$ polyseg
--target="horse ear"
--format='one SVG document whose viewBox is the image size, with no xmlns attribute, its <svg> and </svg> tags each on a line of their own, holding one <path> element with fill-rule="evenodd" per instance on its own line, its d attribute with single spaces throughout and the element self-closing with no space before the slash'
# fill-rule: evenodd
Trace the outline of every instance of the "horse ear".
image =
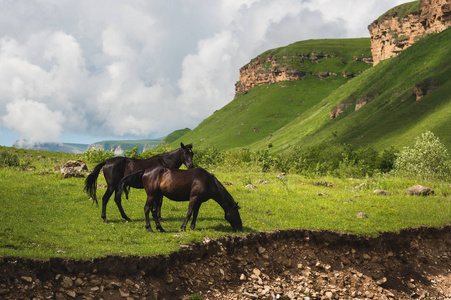
<svg viewBox="0 0 451 300">
<path fill-rule="evenodd" d="M 180 144 L 182 149 L 185 149 L 185 145 L 181 142 L 181 144 Z"/>
</svg>

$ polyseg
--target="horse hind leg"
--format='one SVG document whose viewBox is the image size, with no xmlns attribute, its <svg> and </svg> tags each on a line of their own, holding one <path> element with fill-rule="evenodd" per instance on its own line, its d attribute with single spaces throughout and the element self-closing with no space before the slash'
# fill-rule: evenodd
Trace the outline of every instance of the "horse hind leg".
<svg viewBox="0 0 451 300">
<path fill-rule="evenodd" d="M 200 204 L 197 204 L 196 198 L 191 198 L 189 204 L 187 214 L 185 219 L 180 229 L 180 231 L 186 231 L 186 226 L 194 211 L 195 213 L 196 218 L 197 218 L 197 214 L 200 206 Z M 194 218 L 191 224 L 191 228 L 194 229 L 195 225 L 195 221 Z M 193 225 L 194 223 L 194 227 Z"/>
<path fill-rule="evenodd" d="M 103 219 L 104 223 L 108 223 L 106 216 L 106 207 L 110 198 L 114 191 L 114 190 L 109 187 L 108 187 L 105 193 L 102 198 L 102 209 L 101 218 Z"/>
<path fill-rule="evenodd" d="M 129 222 L 131 222 L 131 220 L 125 213 L 121 204 L 121 196 L 122 195 L 118 194 L 118 189 L 116 189 L 115 192 L 115 201 L 118 208 L 123 219 L 124 219 Z"/>
</svg>

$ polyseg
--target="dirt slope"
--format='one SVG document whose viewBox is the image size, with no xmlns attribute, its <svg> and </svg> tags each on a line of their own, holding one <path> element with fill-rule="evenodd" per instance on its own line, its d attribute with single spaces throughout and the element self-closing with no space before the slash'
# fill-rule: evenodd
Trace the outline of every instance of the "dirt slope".
<svg viewBox="0 0 451 300">
<path fill-rule="evenodd" d="M 186 246 L 169 256 L 145 257 L 131 257 L 111 256 L 89 261 L 56 259 L 44 260 L 32 260 L 16 258 L 0 258 L 0 299 L 189 299 L 191 294 L 198 293 L 205 299 L 447 299 L 451 299 L 451 225 L 440 228 L 417 228 L 404 230 L 399 233 L 384 233 L 375 238 L 324 231 L 292 230 L 253 234 L 245 237 L 231 236 L 218 240 L 205 240 L 201 243 Z"/>
</svg>

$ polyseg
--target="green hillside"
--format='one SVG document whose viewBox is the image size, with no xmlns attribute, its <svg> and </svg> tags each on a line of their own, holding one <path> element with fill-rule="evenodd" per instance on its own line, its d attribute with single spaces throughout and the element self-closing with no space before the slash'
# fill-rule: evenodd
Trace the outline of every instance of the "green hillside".
<svg viewBox="0 0 451 300">
<path fill-rule="evenodd" d="M 270 143 L 279 151 L 295 146 L 306 147 L 325 141 L 352 144 L 360 146 L 372 146 L 376 149 L 380 150 L 388 148 L 393 145 L 398 148 L 412 144 L 414 138 L 428 129 L 441 138 L 447 148 L 451 150 L 451 28 L 441 33 L 430 35 L 404 51 L 395 58 L 389 59 L 368 70 L 358 77 L 353 79 L 341 88 L 336 90 L 322 101 L 307 111 L 285 127 L 273 134 Z M 351 105 L 337 119 L 329 120 L 330 112 L 338 103 Z M 416 86 L 431 91 L 417 102 L 414 92 Z M 355 105 L 358 99 L 366 99 L 370 101 L 356 112 Z M 268 140 L 261 140 L 252 145 L 254 149 L 267 147 Z"/>
<path fill-rule="evenodd" d="M 171 143 L 171 147 L 177 147 L 181 141 L 187 143 L 192 143 L 197 147 L 208 147 L 213 146 L 221 150 L 247 146 L 267 137 L 313 107 L 329 94 L 350 80 L 341 75 L 342 73 L 351 74 L 358 74 L 372 66 L 362 61 L 361 58 L 371 57 L 370 50 L 370 40 L 366 38 L 354 39 L 312 40 L 294 43 L 285 47 L 267 51 L 255 59 L 265 61 L 269 59 L 277 62 L 278 67 L 288 69 L 294 69 L 308 73 L 331 72 L 336 74 L 323 78 L 311 75 L 304 76 L 303 80 L 282 82 L 257 86 L 246 93 L 237 94 L 231 102 L 202 122 L 198 127 L 184 135 L 182 139 L 178 139 Z M 310 57 L 305 59 L 306 54 Z"/>
<path fill-rule="evenodd" d="M 432 34 L 408 48 L 395 58 L 385 60 L 374 67 L 370 67 L 359 76 L 349 80 L 339 76 L 332 76 L 321 79 L 312 75 L 305 80 L 274 83 L 254 87 L 247 93 L 239 94 L 227 105 L 202 122 L 198 127 L 183 136 L 183 142 L 193 142 L 196 147 L 208 147 L 213 146 L 220 150 L 247 147 L 255 150 L 268 148 L 278 152 L 298 147 L 304 148 L 323 142 L 347 143 L 359 146 L 372 146 L 379 151 L 394 146 L 399 149 L 407 145 L 411 145 L 415 137 L 428 130 L 439 136 L 449 150 L 451 147 L 451 28 L 439 34 Z M 265 52 L 262 56 L 268 55 L 282 57 L 284 52 L 300 51 L 302 43 L 295 43 L 284 48 L 280 48 Z M 333 53 L 333 43 L 353 43 L 359 40 L 330 40 L 327 44 L 323 41 L 317 41 L 318 47 L 327 45 L 328 49 L 321 52 Z M 331 111 L 338 105 L 345 107 L 344 112 L 333 120 L 330 119 Z M 424 89 L 427 94 L 417 102 L 414 93 L 415 87 Z M 369 102 L 357 111 L 356 102 Z M 363 45 L 369 46 L 369 40 L 359 39 Z M 344 57 L 343 68 L 348 68 Z M 177 140 L 171 145 L 175 146 L 181 141 Z M 308 51 L 313 51 L 310 43 Z M 292 46 L 298 45 L 299 50 Z M 348 58 L 356 55 L 352 53 Z"/>
<path fill-rule="evenodd" d="M 162 143 L 171 143 L 176 140 L 179 139 L 186 134 L 192 130 L 188 128 L 186 128 L 184 129 L 177 130 L 171 133 L 163 139 Z"/>
</svg>

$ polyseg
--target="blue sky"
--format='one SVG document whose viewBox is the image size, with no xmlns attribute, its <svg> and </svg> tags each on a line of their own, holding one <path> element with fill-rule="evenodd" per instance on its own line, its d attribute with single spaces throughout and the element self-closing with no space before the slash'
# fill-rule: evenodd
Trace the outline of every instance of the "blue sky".
<svg viewBox="0 0 451 300">
<path fill-rule="evenodd" d="M 395 6 L 410 1 L 390 0 L 233 0 L 213 1 L 194 0 L 148 1 L 140 0 L 114 1 L 30 0 L 0 1 L 0 145 L 11 146 L 16 140 L 23 139 L 39 142 L 57 142 L 90 143 L 107 139 L 130 139 L 162 137 L 175 130 L 188 127 L 193 129 L 204 119 L 233 99 L 235 82 L 239 79 L 239 68 L 264 51 L 302 40 L 324 38 L 336 38 L 369 37 L 367 26 L 380 15 Z"/>
</svg>

